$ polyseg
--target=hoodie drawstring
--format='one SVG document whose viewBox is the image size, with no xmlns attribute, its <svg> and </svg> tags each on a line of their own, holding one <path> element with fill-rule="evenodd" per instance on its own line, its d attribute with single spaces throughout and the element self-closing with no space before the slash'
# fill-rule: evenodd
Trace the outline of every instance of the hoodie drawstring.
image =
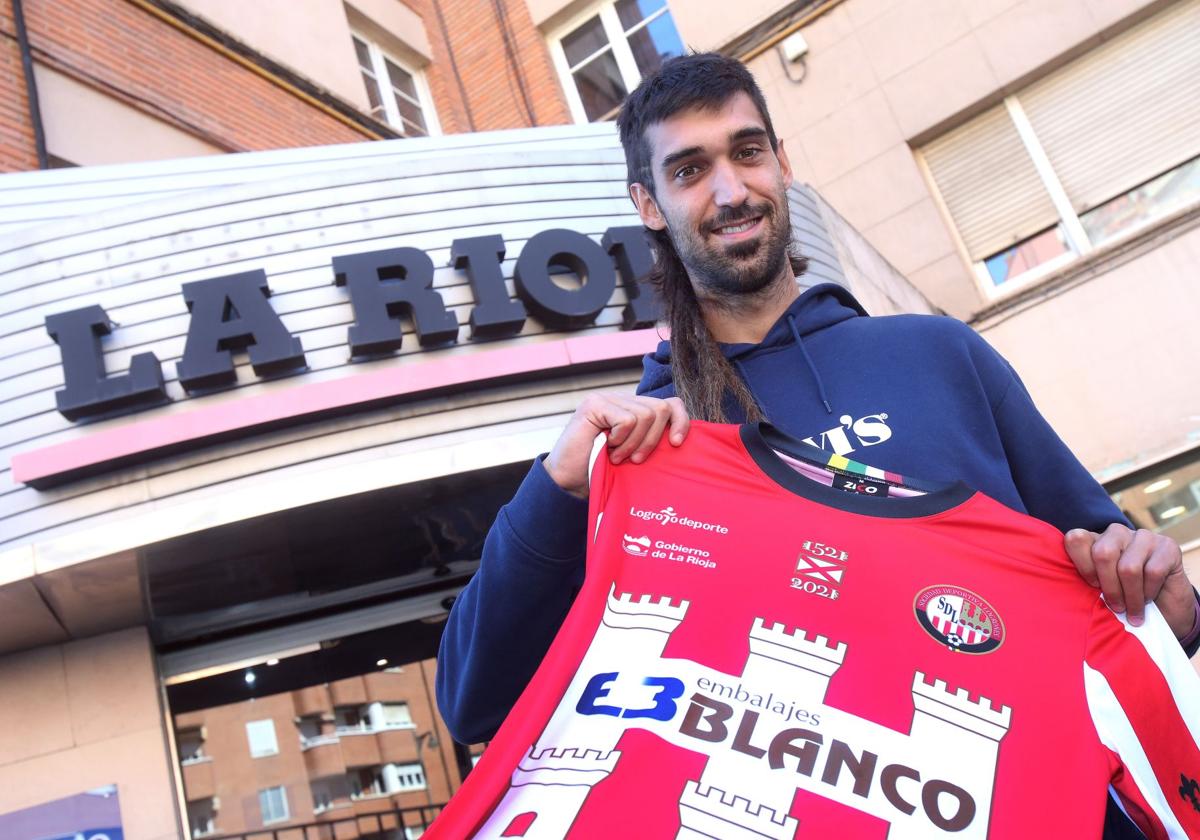
<svg viewBox="0 0 1200 840">
<path fill-rule="evenodd" d="M 806 348 L 796 325 L 794 316 L 789 312 L 786 317 L 793 336 L 807 366 L 816 384 L 819 396 L 828 414 L 833 413 L 821 378 Z"/>
</svg>

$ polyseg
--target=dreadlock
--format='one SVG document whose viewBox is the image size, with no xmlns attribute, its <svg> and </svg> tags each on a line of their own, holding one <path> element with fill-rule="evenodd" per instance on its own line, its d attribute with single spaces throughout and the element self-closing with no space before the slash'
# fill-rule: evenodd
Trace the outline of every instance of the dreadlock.
<svg viewBox="0 0 1200 840">
<path fill-rule="evenodd" d="M 763 420 L 763 415 L 745 381 L 739 376 L 709 332 L 701 314 L 700 305 L 686 269 L 666 231 L 646 230 L 656 260 L 646 280 L 658 291 L 671 334 L 671 367 L 675 390 L 691 417 L 714 422 L 728 422 L 731 418 L 727 409 L 729 397 L 748 423 Z M 738 91 L 748 94 L 762 117 L 772 151 L 779 147 L 762 92 L 745 66 L 736 60 L 714 53 L 701 53 L 668 59 L 656 74 L 645 79 L 627 98 L 616 121 L 627 160 L 627 184 L 640 183 L 656 198 L 647 128 L 681 111 L 698 108 L 718 111 Z M 807 260 L 790 250 L 788 256 L 794 274 L 799 277 L 807 269 Z"/>
<path fill-rule="evenodd" d="M 725 356 L 704 322 L 696 295 L 686 270 L 666 232 L 648 230 L 655 261 L 646 279 L 658 291 L 664 310 L 664 317 L 670 329 L 671 357 L 670 362 L 675 390 L 691 417 L 712 422 L 730 422 L 732 418 L 727 410 L 727 397 L 731 397 L 746 422 L 757 422 L 765 418 L 750 389 Z M 789 262 L 797 277 L 807 269 L 807 259 L 789 252 Z"/>
</svg>

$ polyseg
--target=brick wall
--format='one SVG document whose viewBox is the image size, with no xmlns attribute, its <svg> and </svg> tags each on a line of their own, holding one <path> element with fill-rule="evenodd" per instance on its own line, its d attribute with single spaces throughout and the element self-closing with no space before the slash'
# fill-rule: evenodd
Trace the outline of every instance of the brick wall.
<svg viewBox="0 0 1200 840">
<path fill-rule="evenodd" d="M 243 151 L 363 141 L 367 135 L 127 0 L 25 0 L 25 17 L 35 60 L 222 149 Z M 453 133 L 569 123 L 571 117 L 542 35 L 532 23 L 525 0 L 405 0 L 425 21 L 434 59 L 425 70 L 444 133 Z M 9 2 L 0 1 L 0 170 L 17 171 L 37 168 L 24 81 Z M 496 4 L 502 4 L 532 116 L 517 84 L 517 72 L 506 51 Z"/>
<path fill-rule="evenodd" d="M 4 3 L 0 8 L 0 171 L 12 171 L 37 169 L 37 159 L 31 121 L 30 121 L 25 79 L 10 6 Z"/>
<path fill-rule="evenodd" d="M 505 49 L 496 4 L 490 0 L 404 0 L 425 22 L 433 52 L 433 61 L 426 72 L 445 133 L 477 131 L 570 123 L 570 114 L 543 37 L 530 18 L 525 0 L 497 0 L 505 11 L 513 47 L 533 114 L 532 123 L 518 86 L 516 74 Z M 465 106 L 456 80 L 450 58 L 451 51 L 468 98 Z M 446 28 L 441 28 L 437 12 L 439 7 Z"/>
<path fill-rule="evenodd" d="M 253 150 L 362 141 L 367 135 L 126 0 L 25 0 L 25 18 L 35 59 L 215 145 L 232 151 Z M 6 117 L 9 110 L 28 123 L 22 86 L 20 99 L 11 94 L 6 62 L 0 110 Z M 5 155 L 0 164 L 6 170 L 30 168 L 19 155 Z M 14 39 L 10 42 L 17 82 L 23 85 Z M 5 20 L 6 33 L 12 31 L 11 19 Z"/>
</svg>

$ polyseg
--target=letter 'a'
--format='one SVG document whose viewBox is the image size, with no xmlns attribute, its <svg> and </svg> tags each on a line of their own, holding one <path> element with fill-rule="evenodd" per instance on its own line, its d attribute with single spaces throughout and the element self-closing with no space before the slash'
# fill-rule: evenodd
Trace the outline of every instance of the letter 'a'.
<svg viewBox="0 0 1200 840">
<path fill-rule="evenodd" d="M 267 300 L 269 293 L 265 271 L 255 270 L 184 284 L 181 289 L 191 314 L 183 356 L 176 368 L 180 382 L 188 391 L 234 384 L 236 377 L 231 351 L 246 349 L 255 375 L 264 376 L 307 367 L 300 340 L 289 333 Z"/>
</svg>

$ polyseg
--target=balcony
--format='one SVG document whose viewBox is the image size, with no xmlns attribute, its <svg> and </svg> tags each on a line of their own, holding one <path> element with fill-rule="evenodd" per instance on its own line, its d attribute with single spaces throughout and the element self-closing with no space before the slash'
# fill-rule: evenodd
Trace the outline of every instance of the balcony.
<svg viewBox="0 0 1200 840">
<path fill-rule="evenodd" d="M 405 764 L 418 762 L 419 758 L 419 753 L 415 736 L 416 728 L 411 726 L 398 727 L 376 730 L 380 755 L 383 763 Z"/>
<path fill-rule="evenodd" d="M 325 822 L 343 820 L 348 816 L 353 814 L 353 802 L 348 799 L 340 799 L 324 807 L 318 806 L 314 806 L 314 815 L 318 821 Z"/>
<path fill-rule="evenodd" d="M 393 809 L 390 795 L 385 792 L 377 794 L 365 794 L 352 798 L 355 815 L 391 813 Z M 385 826 L 386 828 L 394 826 Z"/>
<path fill-rule="evenodd" d="M 380 765 L 382 763 L 378 740 L 374 731 L 367 729 L 361 730 L 339 731 L 341 753 L 346 768 Z"/>
<path fill-rule="evenodd" d="M 212 759 L 206 755 L 181 762 L 186 799 L 188 802 L 214 797 L 215 784 Z"/>
<path fill-rule="evenodd" d="M 323 685 L 316 685 L 291 692 L 296 715 L 300 717 L 330 713 L 332 709 L 329 690 Z"/>
<path fill-rule="evenodd" d="M 302 751 L 308 776 L 313 779 L 345 773 L 346 764 L 343 758 L 340 738 L 335 734 L 302 740 Z"/>
<path fill-rule="evenodd" d="M 334 706 L 364 705 L 368 702 L 364 683 L 362 677 L 352 677 L 347 679 L 339 680 L 329 684 L 330 695 Z"/>
<path fill-rule="evenodd" d="M 394 702 L 400 699 L 417 695 L 423 690 L 419 681 L 419 671 L 413 670 L 400 673 L 386 671 L 367 673 L 362 676 L 366 695 L 368 702 Z"/>
</svg>

